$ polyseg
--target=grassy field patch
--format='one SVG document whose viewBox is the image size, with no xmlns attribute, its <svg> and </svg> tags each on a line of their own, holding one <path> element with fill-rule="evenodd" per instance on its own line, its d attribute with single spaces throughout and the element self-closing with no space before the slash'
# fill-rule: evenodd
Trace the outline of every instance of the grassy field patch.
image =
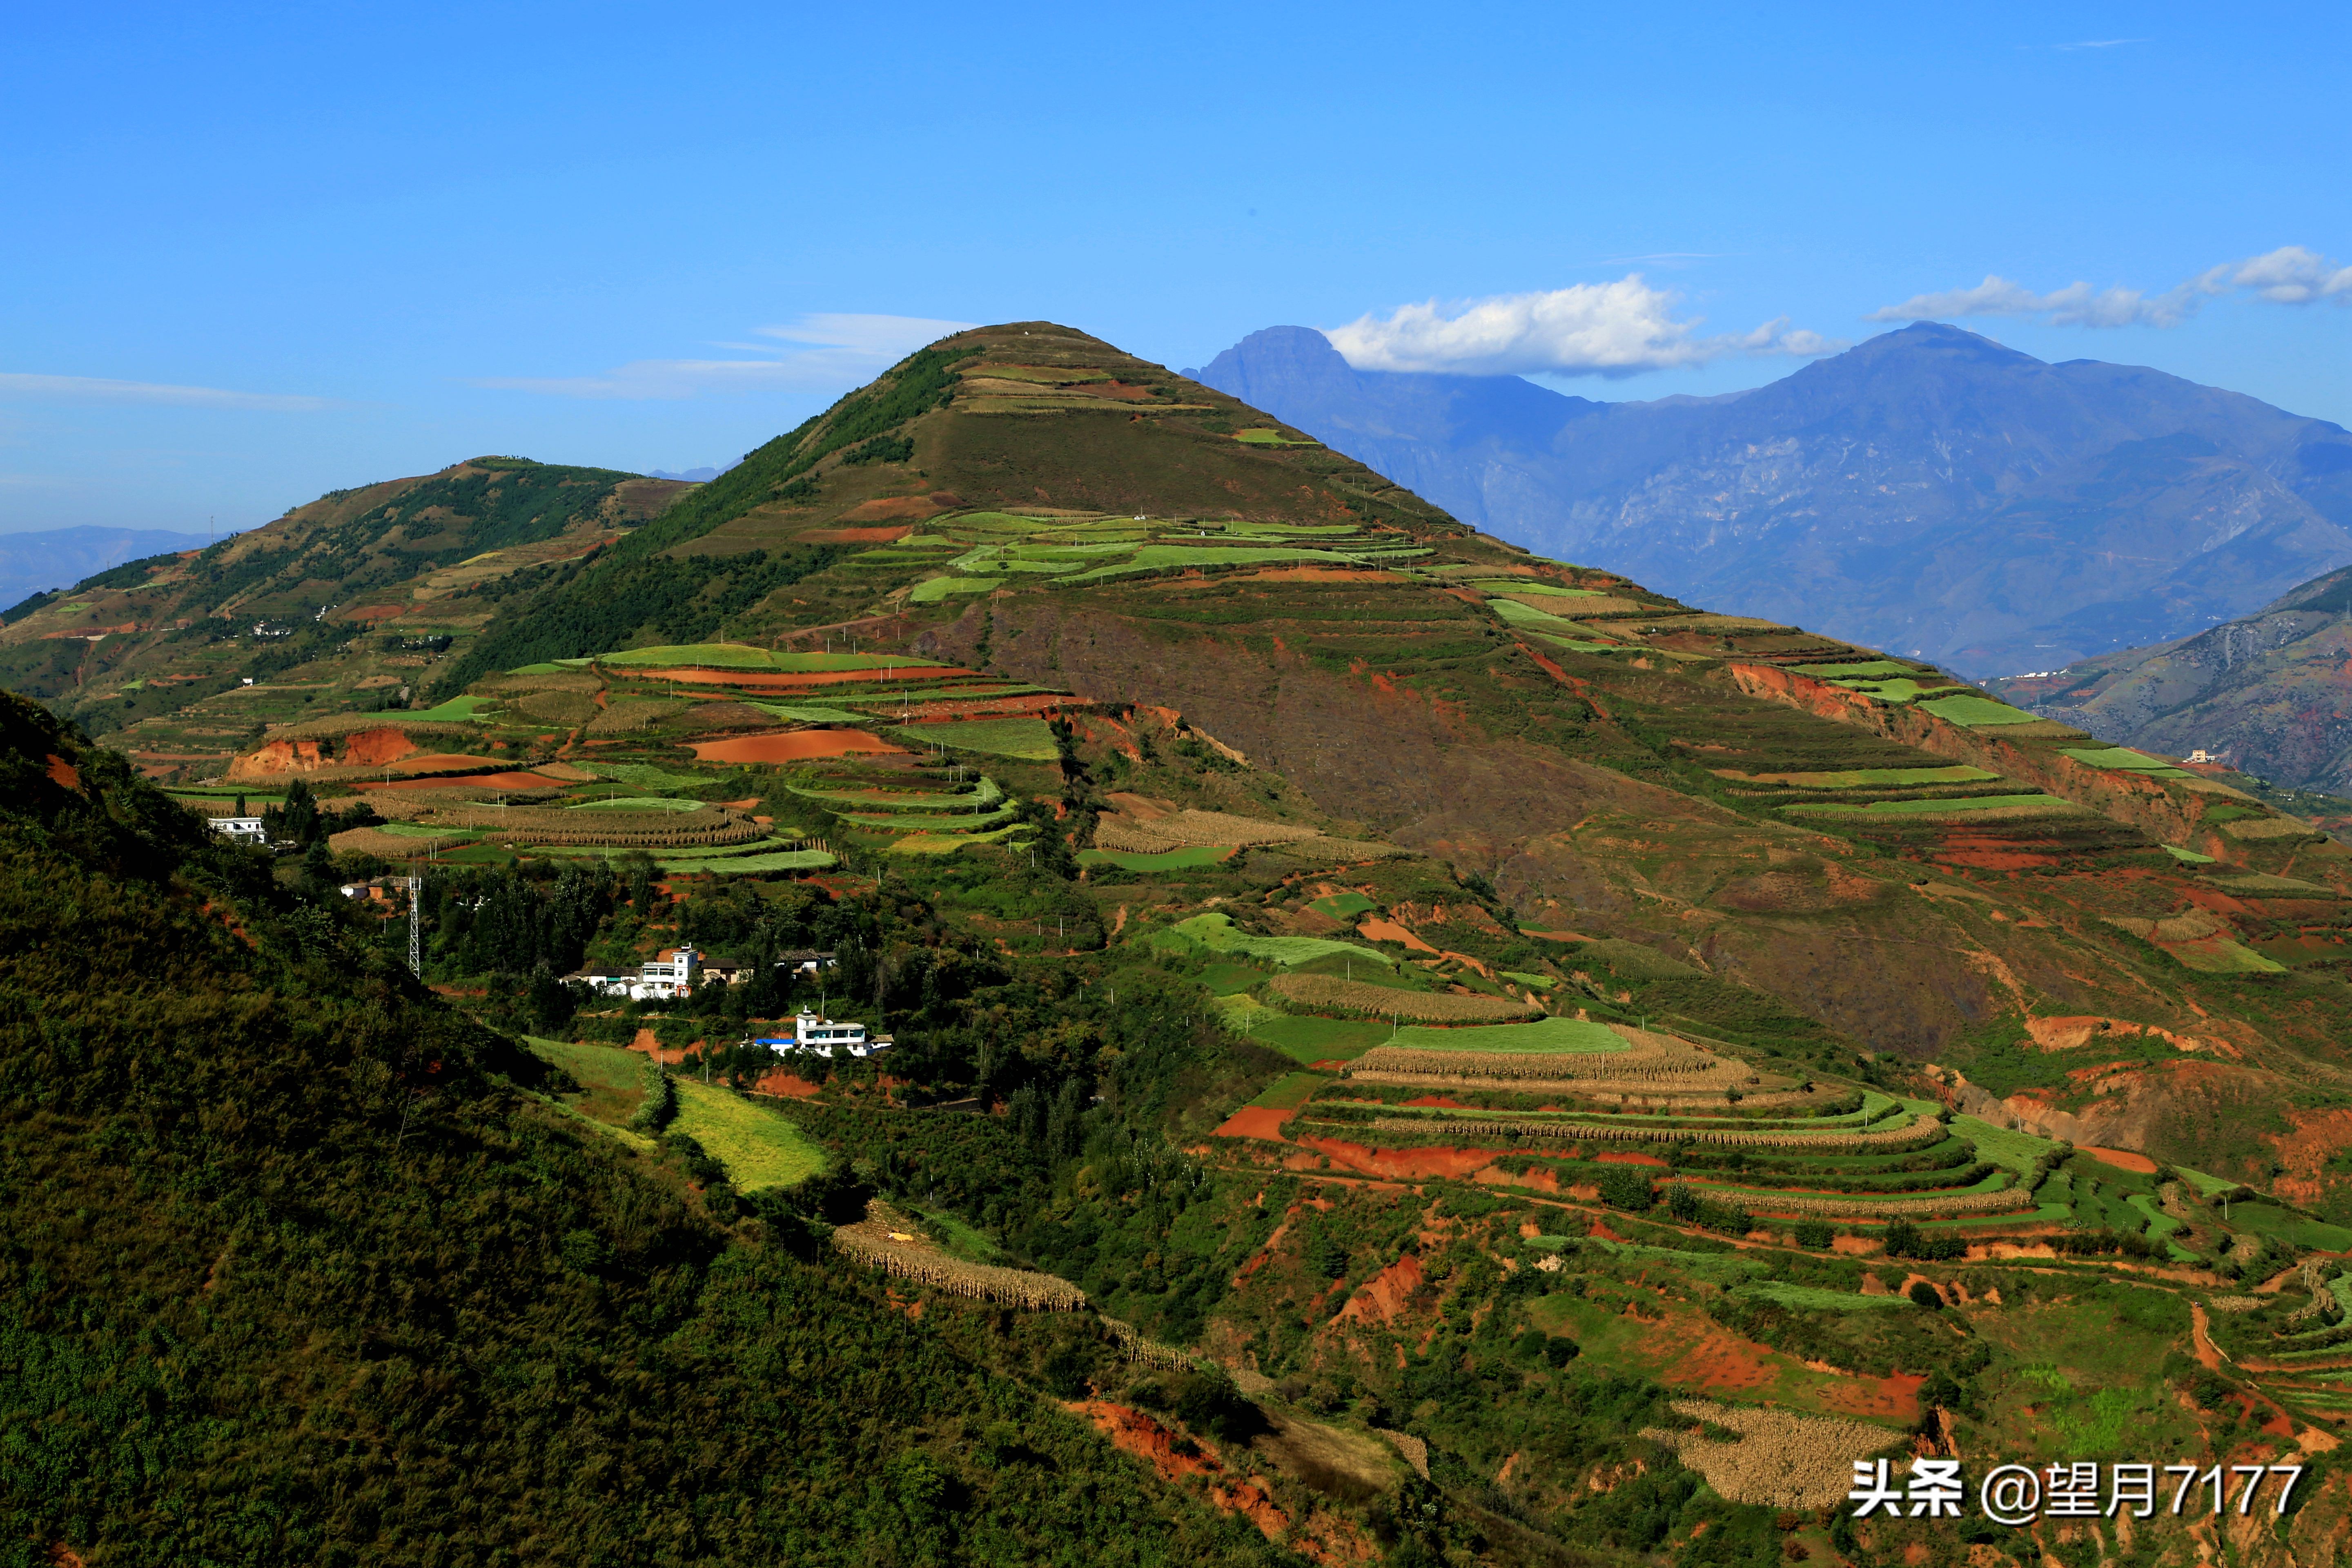
<svg viewBox="0 0 2352 1568">
<path fill-rule="evenodd" d="M 1347 920 L 1379 908 L 1377 901 L 1361 893 L 1350 890 L 1325 896 L 1311 901 L 1307 907 L 1316 912 L 1336 920 Z"/>
<path fill-rule="evenodd" d="M 834 708 L 815 706 L 778 704 L 745 700 L 745 705 L 775 717 L 793 721 L 826 724 L 855 723 L 862 721 L 863 715 Z"/>
<path fill-rule="evenodd" d="M 1718 777 L 1742 783 L 1770 784 L 1798 788 L 1852 789 L 1874 787 L 1906 788 L 1940 784 L 1989 782 L 2000 778 L 2000 774 L 1967 764 L 1913 768 L 1870 768 L 1812 772 L 1750 773 L 1731 770 L 1713 770 Z"/>
<path fill-rule="evenodd" d="M 1318 1089 L 1331 1080 L 1321 1075 L 1309 1072 L 1292 1072 L 1278 1079 L 1247 1102 L 1254 1107 L 1282 1110 L 1295 1110 L 1306 1103 Z"/>
<path fill-rule="evenodd" d="M 658 858 L 656 865 L 666 873 L 681 874 L 706 872 L 716 875 L 753 875 L 784 871 L 822 870 L 837 865 L 836 858 L 828 852 L 803 849 L 756 855 L 716 857 L 697 859 Z"/>
<path fill-rule="evenodd" d="M 1256 936 L 1236 929 L 1228 916 L 1217 911 L 1191 918 L 1152 936 L 1153 944 L 1200 948 L 1218 953 L 1238 953 L 1291 967 L 1336 954 L 1366 959 L 1386 967 L 1396 961 L 1372 949 L 1326 939 L 1289 936 Z"/>
<path fill-rule="evenodd" d="M 1038 762 L 1052 762 L 1059 754 L 1047 721 L 1033 718 L 1003 718 L 898 727 L 890 732 L 893 738 L 915 746 L 940 745 L 953 749 Z"/>
<path fill-rule="evenodd" d="M 1935 816 L 1999 810 L 2029 809 L 2073 809 L 2071 804 L 2059 798 L 2036 793 L 1947 798 L 1929 798 L 1870 802 L 1866 805 L 1801 804 L 1781 808 L 1789 813 L 1811 816 L 1898 815 Z"/>
<path fill-rule="evenodd" d="M 1841 1311 L 1911 1307 L 1907 1299 L 1900 1296 L 1866 1296 L 1859 1293 L 1780 1282 L 1769 1281 L 1739 1286 L 1736 1294 L 1760 1299 L 1791 1310 Z"/>
<path fill-rule="evenodd" d="M 695 1138 L 709 1154 L 724 1163 L 737 1190 L 747 1194 L 794 1184 L 823 1169 L 826 1153 L 785 1116 L 743 1099 L 730 1090 L 680 1076 L 674 1079 L 679 1095 L 679 1113 L 673 1128 Z"/>
<path fill-rule="evenodd" d="M 498 700 L 488 697 L 467 694 L 452 698 L 430 709 L 386 714 L 386 723 L 467 721 L 478 718 L 485 708 L 496 709 Z"/>
<path fill-rule="evenodd" d="M 1118 851 L 1092 848 L 1080 852 L 1076 858 L 1084 865 L 1110 865 L 1138 872 L 1199 868 L 1219 863 L 1236 852 L 1231 847 L 1194 846 L 1157 853 Z"/>
<path fill-rule="evenodd" d="M 908 595 L 911 602 L 919 604 L 936 604 L 951 595 L 985 593 L 1001 586 L 1006 579 L 1000 577 L 965 577 L 941 576 L 916 584 Z"/>
<path fill-rule="evenodd" d="M 2030 1173 L 2042 1155 L 2056 1146 L 2053 1142 L 2021 1131 L 1998 1127 L 1977 1117 L 1957 1114 L 1951 1121 L 1955 1131 L 1973 1144 L 1979 1158 L 2010 1170 L 2021 1176 Z"/>
<path fill-rule="evenodd" d="M 1385 1022 L 1275 1015 L 1259 1017 L 1247 1030 L 1250 1037 L 1304 1064 L 1328 1060 L 1349 1060 L 1387 1041 L 1392 1027 Z"/>
<path fill-rule="evenodd" d="M 1549 1017 L 1532 1022 L 1444 1028 L 1418 1025 L 1403 1027 L 1390 1043 L 1402 1048 L 1428 1051 L 1469 1051 L 1518 1054 L 1593 1054 L 1627 1051 L 1629 1042 L 1604 1025 L 1587 1020 Z"/>
<path fill-rule="evenodd" d="M 1918 707 L 1949 721 L 1971 728 L 2002 726 L 2039 721 L 2037 715 L 1987 698 L 1971 694 L 1958 694 L 1920 700 Z"/>
<path fill-rule="evenodd" d="M 566 809 L 574 810 L 661 811 L 678 813 L 689 813 L 701 809 L 704 803 L 667 796 L 645 796 L 626 795 L 579 802 Z"/>
</svg>

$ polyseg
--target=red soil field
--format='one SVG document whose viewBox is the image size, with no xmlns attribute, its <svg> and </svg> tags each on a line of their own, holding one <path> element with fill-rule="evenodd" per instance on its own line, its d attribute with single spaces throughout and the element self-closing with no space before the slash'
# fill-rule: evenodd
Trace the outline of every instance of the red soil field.
<svg viewBox="0 0 2352 1568">
<path fill-rule="evenodd" d="M 913 531 L 910 526 L 840 527 L 803 531 L 796 537 L 803 541 L 816 542 L 887 542 L 902 538 Z M 867 515 L 891 515 L 887 513 L 867 512 Z"/>
<path fill-rule="evenodd" d="M 398 772 L 409 773 L 444 773 L 497 766 L 496 759 L 462 754 L 436 754 L 412 755 L 389 763 Z M 366 765 L 385 765 L 372 759 L 357 759 Z"/>
<path fill-rule="evenodd" d="M 383 781 L 352 781 L 352 787 L 360 791 L 392 789 L 404 793 L 423 789 L 490 786 L 499 789 L 518 790 L 551 788 L 561 782 L 534 773 L 520 772 L 502 772 L 488 774 L 477 773 L 444 778 L 400 778 L 387 784 Z"/>
<path fill-rule="evenodd" d="M 904 750 L 866 732 L 854 730 L 817 730 L 748 736 L 692 745 L 698 759 L 727 763 L 772 763 L 858 753 L 897 753 Z"/>
<path fill-rule="evenodd" d="M 1598 1163 L 1620 1163 L 1667 1168 L 1670 1163 L 1660 1157 L 1645 1153 L 1622 1151 L 1610 1151 L 1595 1154 L 1592 1158 Z"/>
<path fill-rule="evenodd" d="M 871 669 L 802 671 L 729 671 L 695 667 L 628 672 L 632 679 L 709 685 L 784 689 L 861 682 L 886 686 L 891 679 L 976 677 L 976 672 L 957 668 L 911 663 L 897 669 Z"/>
<path fill-rule="evenodd" d="M 2113 1167 L 2140 1174 L 2154 1174 L 2158 1168 L 2156 1162 L 2145 1155 L 2137 1152 L 2109 1148 L 2078 1145 L 2077 1152 Z"/>
<path fill-rule="evenodd" d="M 1282 1142 L 1281 1127 L 1292 1112 L 1280 1109 L 1262 1107 L 1244 1107 L 1213 1131 L 1213 1137 L 1253 1138 Z"/>
<path fill-rule="evenodd" d="M 1509 1151 L 1447 1148 L 1374 1149 L 1360 1144 L 1334 1139 L 1303 1138 L 1296 1141 L 1301 1147 L 1319 1152 L 1339 1165 L 1370 1175 L 1416 1180 L 1431 1177 L 1466 1177 L 1489 1165 Z"/>
</svg>

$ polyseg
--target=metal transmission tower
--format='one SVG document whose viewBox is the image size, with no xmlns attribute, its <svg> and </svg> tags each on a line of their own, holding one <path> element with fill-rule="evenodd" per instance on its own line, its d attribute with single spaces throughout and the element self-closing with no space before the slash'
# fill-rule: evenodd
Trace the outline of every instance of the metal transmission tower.
<svg viewBox="0 0 2352 1568">
<path fill-rule="evenodd" d="M 415 874 L 405 879 L 410 902 L 408 937 L 408 963 L 413 973 L 421 979 L 422 967 L 421 924 L 421 892 L 424 879 Z"/>
</svg>

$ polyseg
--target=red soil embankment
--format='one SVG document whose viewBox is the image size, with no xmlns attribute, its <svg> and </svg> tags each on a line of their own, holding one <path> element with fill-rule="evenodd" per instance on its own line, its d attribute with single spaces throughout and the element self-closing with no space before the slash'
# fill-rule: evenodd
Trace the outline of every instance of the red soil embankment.
<svg viewBox="0 0 2352 1568">
<path fill-rule="evenodd" d="M 809 1099 L 816 1097 L 821 1091 L 819 1086 L 809 1082 L 789 1070 L 778 1068 L 761 1075 L 751 1082 L 751 1092 L 784 1098 Z"/>
<path fill-rule="evenodd" d="M 1333 1139 L 1304 1138 L 1296 1141 L 1301 1147 L 1320 1152 L 1336 1163 L 1368 1175 L 1414 1180 L 1434 1177 L 1468 1177 L 1512 1151 L 1450 1148 L 1374 1149 L 1364 1145 Z"/>
<path fill-rule="evenodd" d="M 631 679 L 650 681 L 673 681 L 684 684 L 790 688 L 838 685 L 851 683 L 886 684 L 889 681 L 976 677 L 976 672 L 955 667 L 910 662 L 897 668 L 795 671 L 721 669 L 698 667 L 626 671 Z"/>
<path fill-rule="evenodd" d="M 1404 1311 L 1409 1297 L 1423 1284 L 1425 1278 L 1419 1257 L 1408 1253 L 1370 1279 L 1349 1298 L 1332 1321 L 1388 1322 Z"/>
<path fill-rule="evenodd" d="M 820 730 L 751 736 L 692 745 L 697 759 L 727 763 L 773 763 L 858 753 L 898 753 L 902 749 L 865 731 L 853 730 Z"/>
<path fill-rule="evenodd" d="M 1214 1476 L 1223 1473 L 1223 1463 L 1207 1450 L 1186 1456 L 1176 1451 L 1174 1435 L 1154 1418 L 1131 1408 L 1099 1400 L 1068 1402 L 1063 1408 L 1090 1420 L 1115 1446 L 1150 1464 L 1164 1481 L 1175 1482 L 1189 1475 Z M 1271 1540 L 1279 1540 L 1291 1523 L 1258 1480 L 1213 1482 L 1207 1489 L 1208 1500 L 1219 1510 L 1245 1516 Z"/>
<path fill-rule="evenodd" d="M 2147 1155 L 2128 1151 L 2087 1145 L 2078 1145 L 2076 1152 L 2116 1168 L 2140 1174 L 2154 1174 L 2158 1169 L 2156 1163 Z"/>
<path fill-rule="evenodd" d="M 1279 1142 L 1283 1141 L 1281 1128 L 1293 1111 L 1275 1108 L 1252 1106 L 1241 1108 L 1213 1131 L 1213 1136 L 1227 1138 L 1250 1138 Z"/>
</svg>

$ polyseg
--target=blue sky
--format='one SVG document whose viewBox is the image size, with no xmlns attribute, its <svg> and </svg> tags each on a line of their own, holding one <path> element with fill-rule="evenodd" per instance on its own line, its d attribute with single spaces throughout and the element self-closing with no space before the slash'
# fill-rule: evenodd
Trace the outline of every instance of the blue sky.
<svg viewBox="0 0 2352 1568">
<path fill-rule="evenodd" d="M 1886 329 L 1874 313 L 1927 309 L 2041 356 L 2141 363 L 2352 425 L 2352 150 L 2339 113 L 2351 24 L 2330 6 L 2252 14 L 2211 6 L 1745 7 L 474 5 L 50 7 L 13 12 L 0 123 L 10 239 L 0 250 L 0 531 L 84 524 L 248 527 L 321 492 L 493 451 L 641 470 L 730 461 L 950 323 L 1052 317 L 1180 368 L 1276 322 L 1333 328 L 1361 363 L 1532 371 L 1562 388 L 1607 398 L 1728 390 L 1783 375 L 1824 346 Z"/>
</svg>

